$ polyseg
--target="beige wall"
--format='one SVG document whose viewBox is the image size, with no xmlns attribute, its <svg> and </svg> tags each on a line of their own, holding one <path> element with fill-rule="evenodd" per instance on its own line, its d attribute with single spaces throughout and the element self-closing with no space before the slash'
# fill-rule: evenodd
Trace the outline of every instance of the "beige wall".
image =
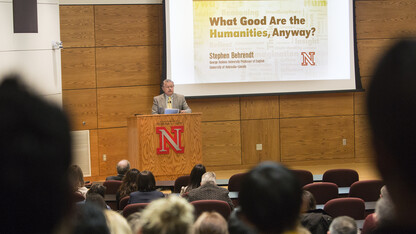
<svg viewBox="0 0 416 234">
<path fill-rule="evenodd" d="M 150 114 L 153 96 L 158 95 L 162 56 L 163 22 L 163 10 L 161 5 L 85 5 L 81 6 L 61 6 L 61 37 L 65 48 L 62 52 L 62 66 L 63 100 L 64 106 L 72 118 L 72 130 L 91 129 L 91 142 L 92 180 L 102 179 L 106 176 L 115 173 L 115 163 L 127 156 L 127 141 L 126 118 L 136 113 Z M 371 157 L 367 118 L 364 103 L 365 93 L 339 93 L 337 94 L 321 94 L 194 99 L 187 101 L 194 112 L 203 112 L 202 132 L 203 136 L 203 162 L 211 170 L 248 168 L 262 160 L 275 160 L 291 165 L 368 161 Z M 356 0 L 356 16 L 359 64 L 364 88 L 367 84 L 376 59 L 389 45 L 402 35 L 416 34 L 416 3 L 412 0 L 373 0 Z M 255 151 L 255 144 L 263 144 L 263 151 Z M 102 160 L 102 154 L 107 154 L 107 161 Z M 343 145 L 343 139 L 347 140 L 347 145 Z"/>
</svg>

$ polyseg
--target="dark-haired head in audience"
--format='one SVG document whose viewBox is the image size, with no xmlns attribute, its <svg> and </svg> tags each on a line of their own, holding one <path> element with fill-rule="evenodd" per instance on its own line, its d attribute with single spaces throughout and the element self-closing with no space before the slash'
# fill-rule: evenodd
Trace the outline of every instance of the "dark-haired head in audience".
<svg viewBox="0 0 416 234">
<path fill-rule="evenodd" d="M 118 162 L 116 167 L 118 175 L 116 176 L 110 176 L 105 179 L 107 180 L 117 180 L 121 181 L 129 169 L 130 171 L 130 163 L 129 161 L 124 159 Z"/>
<path fill-rule="evenodd" d="M 90 188 L 87 193 L 87 197 L 88 195 L 93 193 L 98 194 L 104 198 L 106 190 L 106 187 L 100 184 L 93 184 Z"/>
<path fill-rule="evenodd" d="M 206 169 L 204 165 L 200 164 L 196 164 L 191 171 L 190 176 L 190 182 L 185 190 L 185 192 L 188 192 L 193 189 L 198 188 L 201 184 L 201 179 L 203 174 L 206 173 Z"/>
<path fill-rule="evenodd" d="M 306 190 L 303 190 L 302 196 L 301 217 L 300 221 L 301 221 L 302 226 L 309 230 L 313 234 L 323 233 L 327 233 L 327 232 L 332 221 L 332 217 L 327 214 L 324 210 L 320 209 L 316 209 L 316 201 L 312 193 Z"/>
<path fill-rule="evenodd" d="M 7 190 L 0 193 L 0 200 L 4 201 L 2 205 L 3 214 L 0 229 L 0 233 L 52 233 L 69 212 L 71 205 L 71 195 L 69 181 L 66 173 L 71 162 L 71 149 L 69 127 L 67 118 L 61 109 L 43 100 L 39 97 L 29 92 L 24 86 L 19 83 L 17 76 L 9 76 L 4 79 L 0 86 L 0 178 L 2 178 L 2 187 Z"/>
<path fill-rule="evenodd" d="M 154 175 L 149 171 L 146 170 L 141 172 L 138 178 L 138 191 L 134 192 L 131 193 L 129 199 L 128 204 L 137 203 L 148 203 L 159 198 L 163 198 L 164 194 L 161 192 L 156 190 L 156 184 Z"/>
<path fill-rule="evenodd" d="M 93 202 L 87 202 L 83 205 L 78 207 L 74 226 L 73 231 L 74 234 L 110 234 L 109 227 L 108 229 L 106 218 L 104 214 L 104 209 Z M 94 194 L 98 196 L 100 195 Z"/>
<path fill-rule="evenodd" d="M 357 234 L 358 231 L 356 222 L 355 221 L 355 220 L 350 217 L 346 216 L 339 216 L 333 220 L 329 228 L 329 234 Z"/>
<path fill-rule="evenodd" d="M 303 190 L 302 196 L 302 200 L 301 213 L 304 213 L 311 210 L 315 210 L 316 208 L 316 201 L 312 193 L 306 190 Z"/>
<path fill-rule="evenodd" d="M 193 227 L 194 233 L 195 234 L 228 234 L 228 227 L 227 222 L 222 215 L 217 212 L 203 212 L 198 218 L 195 222 Z"/>
<path fill-rule="evenodd" d="M 416 69 L 416 40 L 402 40 L 393 46 L 383 57 L 376 68 L 368 89 L 368 99 L 367 99 L 369 118 L 376 158 L 376 164 L 383 179 L 389 189 L 392 200 L 396 207 L 397 213 L 396 225 L 406 228 L 416 229 L 416 223 L 414 220 L 414 212 L 416 209 L 416 178 L 415 174 L 416 168 Z"/>
<path fill-rule="evenodd" d="M 121 201 L 119 200 L 126 196 L 129 196 L 130 193 L 138 190 L 138 182 L 140 171 L 136 169 L 132 168 L 134 169 L 129 170 L 124 177 L 122 183 L 117 192 L 116 197 L 117 202 Z"/>
<path fill-rule="evenodd" d="M 72 189 L 73 192 L 79 193 L 85 197 L 88 190 L 85 186 L 85 182 L 84 182 L 82 169 L 77 165 L 71 165 L 68 170 L 68 175 L 69 179 Z"/>
<path fill-rule="evenodd" d="M 239 202 L 241 209 L 243 215 L 249 223 L 255 226 L 259 233 L 281 233 L 285 231 L 295 230 L 297 227 L 300 211 L 302 196 L 302 191 L 297 177 L 288 169 L 282 165 L 271 162 L 263 162 L 254 168 L 243 178 L 241 190 L 239 194 Z"/>
</svg>

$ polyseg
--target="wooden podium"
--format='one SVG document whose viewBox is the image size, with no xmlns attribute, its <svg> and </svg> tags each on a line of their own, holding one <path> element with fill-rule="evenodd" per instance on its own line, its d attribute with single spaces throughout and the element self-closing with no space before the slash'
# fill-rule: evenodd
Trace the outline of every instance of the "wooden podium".
<svg viewBox="0 0 416 234">
<path fill-rule="evenodd" d="M 149 170 L 154 174 L 157 180 L 175 180 L 178 176 L 189 175 L 194 165 L 202 162 L 201 113 L 193 113 L 189 114 L 144 115 L 128 118 L 128 158 L 132 168 L 136 168 L 140 170 Z"/>
</svg>

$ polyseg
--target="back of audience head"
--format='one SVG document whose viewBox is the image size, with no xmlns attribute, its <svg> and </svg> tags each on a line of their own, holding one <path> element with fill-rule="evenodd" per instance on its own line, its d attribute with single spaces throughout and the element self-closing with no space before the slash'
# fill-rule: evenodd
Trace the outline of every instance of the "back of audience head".
<svg viewBox="0 0 416 234">
<path fill-rule="evenodd" d="M 311 210 L 315 210 L 316 208 L 316 201 L 312 193 L 306 190 L 303 190 L 302 197 L 302 203 L 301 212 L 304 213 Z"/>
<path fill-rule="evenodd" d="M 203 174 L 201 178 L 201 185 L 203 185 L 207 183 L 212 183 L 216 184 L 216 174 L 213 172 L 207 172 Z"/>
<path fill-rule="evenodd" d="M 302 199 L 302 191 L 297 177 L 288 169 L 282 165 L 271 162 L 263 162 L 251 170 L 243 179 L 241 190 L 239 194 L 239 203 L 242 209 L 242 213 L 250 223 L 254 225 L 260 233 L 281 233 L 285 231 L 295 229 L 298 221 Z"/>
<path fill-rule="evenodd" d="M 383 186 L 381 190 L 380 199 L 376 202 L 375 211 L 375 215 L 376 223 L 384 225 L 393 225 L 394 223 L 395 215 L 396 213 L 394 205 L 390 198 L 388 191 L 386 186 Z"/>
<path fill-rule="evenodd" d="M 127 221 L 133 233 L 135 234 L 139 233 L 140 228 L 140 224 L 141 212 L 135 212 L 127 217 Z"/>
<path fill-rule="evenodd" d="M 416 116 L 416 40 L 402 40 L 393 46 L 382 58 L 376 68 L 368 89 L 368 93 L 367 104 L 369 116 L 370 127 L 372 134 L 376 163 L 385 183 L 388 186 L 391 197 L 396 206 L 397 210 L 398 219 L 402 223 L 406 223 L 415 226 L 412 216 L 416 205 L 414 198 L 416 194 L 416 178 L 413 173 L 416 169 L 416 138 L 414 134 L 416 130 L 415 120 Z"/>
<path fill-rule="evenodd" d="M 0 170 L 3 186 L 12 193 L 3 191 L 0 196 L 1 200 L 4 201 L 2 208 L 7 214 L 2 217 L 2 225 L 0 225 L 0 233 L 49 233 L 58 227 L 65 216 L 70 212 L 71 202 L 70 187 L 66 173 L 71 161 L 71 146 L 68 120 L 61 109 L 43 100 L 39 97 L 31 93 L 18 81 L 20 77 L 12 75 L 4 78 L 0 86 L 0 166 Z M 32 202 L 27 203 L 29 197 Z M 23 180 L 26 186 L 22 186 Z"/>
<path fill-rule="evenodd" d="M 119 161 L 116 167 L 117 171 L 118 174 L 121 175 L 125 175 L 128 170 L 130 170 L 130 162 L 127 160 L 122 160 L 120 161 Z"/>
<path fill-rule="evenodd" d="M 72 165 L 69 167 L 68 174 L 69 178 L 73 191 L 79 190 L 78 189 L 79 187 L 83 187 L 85 183 L 84 181 L 82 169 L 77 165 Z"/>
<path fill-rule="evenodd" d="M 350 217 L 346 216 L 339 216 L 333 220 L 329 228 L 329 234 L 357 234 L 358 232 L 357 225 L 355 221 L 355 220 Z"/>
<path fill-rule="evenodd" d="M 100 184 L 93 184 L 90 188 L 87 193 L 87 198 L 89 194 L 94 194 L 92 193 L 98 194 L 104 198 L 106 190 L 106 187 Z"/>
<path fill-rule="evenodd" d="M 194 220 L 194 216 L 193 214 L 194 210 L 193 206 L 189 203 L 183 198 L 176 196 L 170 196 L 167 198 L 159 199 L 152 202 L 143 210 L 140 221 L 140 233 L 145 234 L 188 234 L 192 233 L 192 227 Z"/>
<path fill-rule="evenodd" d="M 138 178 L 138 191 L 142 192 L 146 192 L 153 191 L 156 189 L 156 184 L 154 174 L 153 176 L 152 172 L 146 170 L 141 172 Z"/>
<path fill-rule="evenodd" d="M 196 221 L 195 220 L 193 231 L 194 229 L 194 234 L 228 234 L 228 227 L 227 222 L 222 215 L 216 212 L 205 212 L 200 215 Z"/>
<path fill-rule="evenodd" d="M 78 207 L 74 226 L 73 231 L 74 234 L 110 234 L 110 233 L 104 213 L 105 210 L 93 203 L 86 203 L 83 205 Z"/>
<path fill-rule="evenodd" d="M 104 202 L 104 197 L 99 194 L 95 193 L 90 193 L 88 194 L 87 194 L 85 202 L 87 205 L 87 203 L 97 205 L 95 206 L 99 207 L 103 209 L 106 209 L 107 207 L 107 205 L 105 201 Z"/>
<path fill-rule="evenodd" d="M 126 219 L 118 213 L 114 211 L 110 210 L 105 210 L 104 212 L 107 222 L 107 224 L 111 234 L 132 234 L 132 231 Z"/>
<path fill-rule="evenodd" d="M 138 189 L 138 183 L 140 172 L 139 170 L 133 168 L 128 171 L 127 172 L 124 177 L 122 181 L 122 185 L 120 186 L 118 190 L 120 193 L 120 195 L 121 197 L 128 196 L 131 192 L 139 190 Z"/>
<path fill-rule="evenodd" d="M 200 186 L 201 182 L 202 175 L 206 172 L 206 169 L 204 165 L 200 164 L 196 164 L 191 171 L 190 176 L 190 182 L 188 186 L 190 186 L 190 188 L 197 188 Z"/>
</svg>

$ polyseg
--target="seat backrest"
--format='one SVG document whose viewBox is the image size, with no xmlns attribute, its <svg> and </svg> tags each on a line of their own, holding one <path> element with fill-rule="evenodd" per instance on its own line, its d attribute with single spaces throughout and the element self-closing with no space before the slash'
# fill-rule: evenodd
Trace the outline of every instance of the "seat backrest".
<svg viewBox="0 0 416 234">
<path fill-rule="evenodd" d="M 248 173 L 240 173 L 232 175 L 229 179 L 228 186 L 228 190 L 231 192 L 240 192 L 241 188 L 242 181 L 243 177 Z"/>
<path fill-rule="evenodd" d="M 119 202 L 118 210 L 119 208 L 119 210 L 123 210 L 127 205 L 130 198 L 130 196 L 126 196 L 122 198 Z"/>
<path fill-rule="evenodd" d="M 296 175 L 299 180 L 300 184 L 302 187 L 308 184 L 313 183 L 313 175 L 310 171 L 306 170 L 292 170 L 292 172 Z"/>
<path fill-rule="evenodd" d="M 197 219 L 203 212 L 208 211 L 206 212 L 215 211 L 219 213 L 220 213 L 227 221 L 229 217 L 231 212 L 231 209 L 228 203 L 224 201 L 216 200 L 199 200 L 197 201 L 193 201 L 190 203 L 194 206 L 195 210 L 195 219 Z"/>
<path fill-rule="evenodd" d="M 364 180 L 362 181 L 358 181 L 353 183 L 350 188 L 349 195 L 351 197 L 357 197 L 362 199 L 367 202 L 373 201 L 377 201 L 380 197 L 380 190 L 384 184 L 382 180 Z"/>
<path fill-rule="evenodd" d="M 103 183 L 103 187 L 104 185 L 106 188 L 106 192 L 104 193 L 109 194 L 116 194 L 118 190 L 122 183 L 122 181 L 112 180 L 108 180 Z"/>
<path fill-rule="evenodd" d="M 349 187 L 355 182 L 359 180 L 359 177 L 358 172 L 352 169 L 332 169 L 324 172 L 322 180 L 324 182 L 330 182 L 334 183 L 338 185 L 338 187 Z"/>
<path fill-rule="evenodd" d="M 328 201 L 335 198 L 338 198 L 338 194 L 339 194 L 338 190 L 338 186 L 336 184 L 327 182 L 317 182 L 319 183 L 314 183 L 308 184 L 303 187 L 303 189 L 308 191 L 312 193 L 313 194 L 316 201 L 316 204 L 324 204 Z"/>
<path fill-rule="evenodd" d="M 186 175 L 184 176 L 180 176 L 175 180 L 174 185 L 174 189 L 173 193 L 180 193 L 182 185 L 183 186 L 187 186 L 190 182 L 190 175 Z"/>
<path fill-rule="evenodd" d="M 133 203 L 135 204 L 130 204 L 124 207 L 122 214 L 126 218 L 130 215 L 136 212 L 138 212 L 144 209 L 150 203 Z"/>
<path fill-rule="evenodd" d="M 333 199 L 327 202 L 324 207 L 324 211 L 334 218 L 341 216 L 348 216 L 356 220 L 363 220 L 365 217 L 365 204 L 363 200 L 359 198 L 345 197 L 347 198 L 341 198 Z"/>
</svg>

